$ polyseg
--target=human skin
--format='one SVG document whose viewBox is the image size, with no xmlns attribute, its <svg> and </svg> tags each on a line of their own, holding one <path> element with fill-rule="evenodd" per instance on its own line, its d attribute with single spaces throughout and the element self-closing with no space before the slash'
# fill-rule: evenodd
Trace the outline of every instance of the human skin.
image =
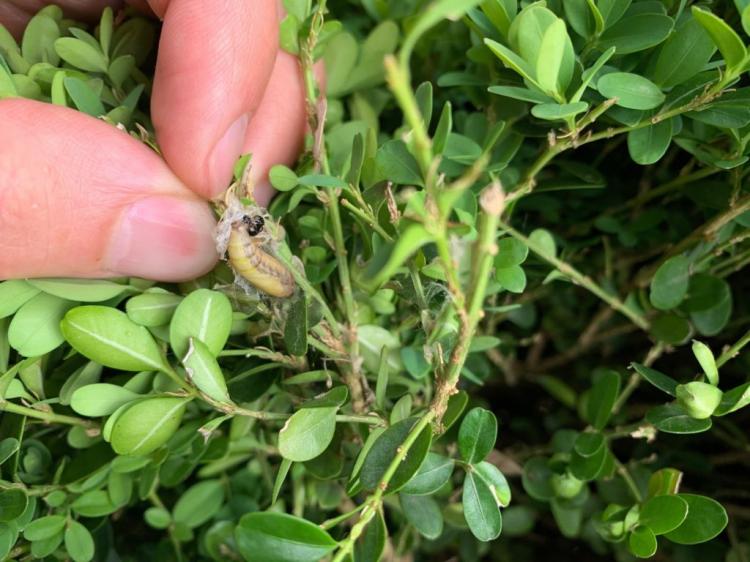
<svg viewBox="0 0 750 562">
<path fill-rule="evenodd" d="M 297 59 L 278 49 L 279 3 L 275 0 L 223 0 L 219 3 L 202 0 L 133 0 L 129 3 L 163 20 L 151 101 L 151 114 L 163 158 L 136 140 L 104 122 L 74 110 L 30 100 L 12 99 L 0 101 L 0 279 L 59 276 L 93 277 L 134 276 L 163 281 L 179 281 L 193 278 L 211 269 L 217 260 L 213 239 L 214 220 L 207 200 L 221 193 L 231 181 L 233 165 L 240 154 L 252 152 L 252 171 L 258 203 L 267 204 L 273 192 L 266 177 L 272 164 L 293 162 L 301 149 L 305 128 L 304 86 Z M 0 2 L 0 21 L 19 39 L 29 17 L 48 2 L 44 0 L 12 0 Z M 120 0 L 57 0 L 67 16 L 95 22 L 104 6 L 120 7 Z"/>
</svg>

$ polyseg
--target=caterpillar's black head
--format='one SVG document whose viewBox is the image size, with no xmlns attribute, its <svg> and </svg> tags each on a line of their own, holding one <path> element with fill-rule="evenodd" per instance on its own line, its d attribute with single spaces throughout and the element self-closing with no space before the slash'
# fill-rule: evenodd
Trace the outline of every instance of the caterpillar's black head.
<svg viewBox="0 0 750 562">
<path fill-rule="evenodd" d="M 245 215 L 242 219 L 243 224 L 246 226 L 248 234 L 251 236 L 255 236 L 263 230 L 265 222 L 262 216 L 251 216 Z"/>
</svg>

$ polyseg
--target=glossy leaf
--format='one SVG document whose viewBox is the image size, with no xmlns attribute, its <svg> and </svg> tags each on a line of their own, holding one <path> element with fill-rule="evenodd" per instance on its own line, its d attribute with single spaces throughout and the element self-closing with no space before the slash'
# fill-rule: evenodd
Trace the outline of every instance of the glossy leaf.
<svg viewBox="0 0 750 562">
<path fill-rule="evenodd" d="M 159 348 L 151 335 L 145 327 L 139 326 L 130 320 L 125 313 L 115 309 L 96 305 L 76 307 L 67 313 L 60 324 L 63 335 L 70 345 L 84 356 L 105 366 L 130 371 L 161 370 L 165 368 L 164 359 Z"/>
<path fill-rule="evenodd" d="M 482 408 L 474 408 L 467 413 L 463 420 L 459 429 L 458 442 L 459 451 L 463 459 L 469 463 L 477 463 L 483 460 L 494 447 L 497 436 L 497 421 L 493 413 Z"/>
<path fill-rule="evenodd" d="M 129 407 L 117 417 L 112 430 L 110 441 L 115 452 L 121 455 L 146 455 L 162 446 L 175 433 L 179 426 L 188 400 L 183 398 L 171 397 L 155 397 L 142 400 Z"/>
<path fill-rule="evenodd" d="M 170 323 L 169 339 L 172 348 L 178 357 L 184 357 L 188 350 L 190 337 L 195 338 L 203 342 L 213 355 L 217 355 L 223 348 L 229 336 L 232 323 L 232 309 L 228 298 L 222 293 L 206 289 L 199 289 L 192 292 L 179 303 Z"/>
<path fill-rule="evenodd" d="M 279 434 L 279 451 L 284 458 L 297 462 L 303 462 L 317 457 L 326 449 L 333 438 L 336 425 L 336 413 L 339 407 L 304 408 L 297 411 L 292 416 L 285 424 Z"/>
<path fill-rule="evenodd" d="M 690 262 L 685 256 L 679 255 L 668 259 L 658 268 L 651 281 L 650 288 L 650 300 L 653 306 L 661 310 L 668 310 L 677 306 L 684 300 L 688 290 L 689 282 L 689 273 Z"/>
<path fill-rule="evenodd" d="M 686 501 L 688 505 L 688 513 L 683 523 L 676 529 L 664 535 L 669 540 L 678 544 L 689 545 L 697 544 L 711 540 L 724 530 L 728 522 L 728 517 L 725 509 L 716 501 L 708 497 L 691 494 L 679 494 L 679 497 Z"/>
<path fill-rule="evenodd" d="M 607 98 L 617 98 L 616 104 L 625 108 L 643 110 L 655 108 L 663 103 L 665 96 L 655 84 L 646 78 L 635 74 L 623 72 L 614 72 L 605 75 L 598 80 L 597 85 L 600 93 Z"/>
<path fill-rule="evenodd" d="M 188 379 L 204 394 L 214 400 L 221 403 L 231 403 L 225 378 L 221 369 L 213 354 L 203 342 L 191 337 L 188 350 L 182 361 L 186 371 Z"/>
<path fill-rule="evenodd" d="M 422 495 L 418 496 L 414 496 L 401 493 L 399 496 L 401 507 L 407 520 L 412 524 L 421 535 L 428 539 L 436 539 L 442 534 L 443 528 L 443 517 L 437 502 L 431 497 Z"/>
<path fill-rule="evenodd" d="M 245 514 L 240 520 L 234 533 L 239 551 L 247 562 L 256 561 L 258 553 L 262 553 L 266 562 L 316 562 L 332 551 L 336 544 L 329 534 L 314 524 L 303 519 L 280 513 L 262 512 Z"/>
<path fill-rule="evenodd" d="M 467 472 L 464 480 L 462 500 L 465 518 L 473 535 L 479 540 L 485 542 L 496 539 L 500 534 L 502 529 L 502 517 L 493 494 L 489 487 L 484 480 L 471 472 Z"/>
<path fill-rule="evenodd" d="M 429 452 L 416 474 L 405 484 L 401 490 L 402 493 L 412 495 L 428 495 L 436 492 L 451 478 L 455 464 L 455 460 L 435 453 Z"/>
<path fill-rule="evenodd" d="M 359 478 L 366 489 L 375 489 L 413 427 L 417 422 L 417 418 L 409 418 L 393 425 L 380 435 L 366 456 Z M 388 485 L 387 493 L 393 493 L 399 490 L 418 472 L 428 453 L 432 439 L 432 431 L 429 425 L 420 432 L 405 459 L 396 470 Z"/>
<path fill-rule="evenodd" d="M 656 535 L 662 535 L 670 532 L 678 528 L 684 521 L 688 513 L 688 502 L 679 495 L 660 495 L 651 498 L 641 507 L 639 518 L 640 523 L 649 528 Z"/>
<path fill-rule="evenodd" d="M 588 400 L 586 404 L 587 419 L 595 429 L 601 430 L 606 426 L 612 413 L 613 408 L 619 394 L 621 381 L 620 375 L 616 371 L 607 370 L 596 381 L 593 386 Z"/>
</svg>

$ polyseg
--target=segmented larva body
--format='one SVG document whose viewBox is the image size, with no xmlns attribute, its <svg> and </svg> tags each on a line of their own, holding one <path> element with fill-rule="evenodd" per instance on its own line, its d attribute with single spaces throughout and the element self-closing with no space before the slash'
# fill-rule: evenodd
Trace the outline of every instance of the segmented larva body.
<svg viewBox="0 0 750 562">
<path fill-rule="evenodd" d="M 261 291 L 271 296 L 279 298 L 289 297 L 294 293 L 295 287 L 294 279 L 288 269 L 275 258 L 263 250 L 261 240 L 255 236 L 263 229 L 262 217 L 245 217 L 241 223 L 232 226 L 227 250 L 230 264 L 234 270 L 251 284 Z"/>
</svg>

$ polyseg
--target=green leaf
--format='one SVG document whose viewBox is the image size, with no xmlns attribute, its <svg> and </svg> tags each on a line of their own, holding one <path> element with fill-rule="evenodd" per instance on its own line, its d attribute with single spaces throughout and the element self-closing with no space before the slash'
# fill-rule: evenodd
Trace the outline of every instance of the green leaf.
<svg viewBox="0 0 750 562">
<path fill-rule="evenodd" d="M 47 14 L 39 13 L 30 19 L 25 29 L 21 44 L 21 53 L 24 59 L 31 65 L 41 62 L 47 62 L 55 66 L 59 63 L 59 58 L 55 48 L 55 42 L 60 36 L 60 31 L 57 20 Z"/>
<path fill-rule="evenodd" d="M 224 502 L 224 486 L 220 480 L 206 480 L 193 485 L 180 496 L 173 510 L 173 520 L 190 528 L 196 528 L 210 520 L 221 508 Z"/>
<path fill-rule="evenodd" d="M 488 88 L 489 92 L 494 94 L 522 101 L 525 101 L 537 104 L 545 104 L 558 105 L 554 103 L 554 99 L 542 93 L 530 89 L 512 86 L 492 86 Z"/>
<path fill-rule="evenodd" d="M 187 353 L 190 337 L 195 338 L 204 343 L 215 357 L 222 350 L 229 336 L 232 324 L 232 308 L 228 298 L 222 293 L 206 289 L 199 289 L 190 293 L 177 307 L 171 320 L 169 336 L 171 346 L 177 357 L 182 357 Z"/>
<path fill-rule="evenodd" d="M 598 432 L 587 431 L 580 434 L 576 439 L 574 445 L 574 451 L 578 454 L 584 457 L 590 457 L 595 455 L 605 446 L 605 440 L 603 435 Z"/>
<path fill-rule="evenodd" d="M 116 453 L 120 455 L 147 455 L 165 444 L 177 430 L 180 424 L 185 407 L 189 399 L 167 396 L 144 399 L 130 406 L 118 415 L 111 432 L 111 444 Z"/>
<path fill-rule="evenodd" d="M 658 54 L 654 68 L 650 76 L 653 81 L 660 86 L 667 89 L 683 83 L 692 78 L 705 68 L 716 50 L 715 46 L 710 37 L 694 17 L 689 17 L 683 21 L 660 48 Z"/>
<path fill-rule="evenodd" d="M 657 388 L 672 396 L 676 396 L 676 388 L 678 384 L 676 380 L 658 371 L 635 362 L 630 365 L 639 374 L 650 383 Z"/>
<path fill-rule="evenodd" d="M 409 184 L 419 186 L 424 185 L 419 167 L 415 159 L 408 149 L 405 143 L 399 140 L 391 140 L 383 144 L 378 150 L 375 157 L 374 170 L 375 181 L 388 180 L 396 184 Z"/>
<path fill-rule="evenodd" d="M 78 110 L 94 117 L 98 117 L 106 114 L 106 110 L 99 97 L 95 91 L 84 81 L 75 77 L 64 77 L 63 82 L 65 89 Z"/>
<path fill-rule="evenodd" d="M 545 54 L 536 59 L 536 77 L 537 81 L 544 91 L 555 94 L 560 98 L 569 84 L 561 81 L 562 62 L 569 39 L 564 20 L 557 19 L 544 31 L 539 51 Z"/>
<path fill-rule="evenodd" d="M 355 544 L 354 549 L 354 562 L 380 562 L 385 549 L 388 533 L 382 513 L 378 512 L 369 523 Z"/>
<path fill-rule="evenodd" d="M 94 558 L 95 548 L 93 537 L 87 528 L 77 521 L 71 520 L 68 524 L 64 534 L 64 541 L 66 549 L 73 562 L 89 562 Z"/>
<path fill-rule="evenodd" d="M 682 472 L 672 468 L 663 468 L 656 471 L 650 476 L 648 484 L 648 496 L 653 497 L 661 495 L 673 495 L 677 493 L 683 476 Z"/>
<path fill-rule="evenodd" d="M 616 47 L 611 47 L 601 54 L 594 64 L 583 72 L 581 76 L 581 84 L 574 94 L 570 99 L 571 104 L 579 101 L 588 87 L 591 81 L 606 63 L 614 54 L 616 50 Z"/>
<path fill-rule="evenodd" d="M 676 404 L 668 404 L 654 408 L 647 413 L 646 420 L 654 425 L 659 430 L 666 433 L 683 434 L 701 433 L 711 428 L 712 423 L 710 418 L 702 419 L 695 419 L 689 415 L 685 409 Z"/>
<path fill-rule="evenodd" d="M 60 321 L 69 309 L 76 304 L 45 293 L 40 293 L 30 299 L 20 307 L 11 320 L 8 330 L 8 341 L 10 346 L 24 356 L 28 357 L 39 356 L 47 353 L 58 347 L 64 340 L 63 334 L 60 329 Z"/>
<path fill-rule="evenodd" d="M 85 71 L 92 72 L 107 72 L 108 65 L 106 56 L 98 49 L 84 41 L 71 37 L 64 37 L 54 41 L 54 47 L 58 55 L 65 61 L 73 66 Z"/>
<path fill-rule="evenodd" d="M 189 379 L 200 391 L 215 401 L 222 403 L 231 403 L 225 378 L 219 365 L 214 356 L 203 342 L 194 338 L 190 338 L 188 352 L 182 361 Z"/>
<path fill-rule="evenodd" d="M 452 119 L 452 107 L 450 102 L 447 100 L 443 107 L 433 138 L 433 152 L 437 155 L 441 155 L 444 151 L 453 126 Z"/>
<path fill-rule="evenodd" d="M 496 279 L 502 288 L 510 292 L 518 294 L 522 293 L 525 289 L 527 281 L 525 271 L 519 266 L 512 266 L 505 268 L 500 268 L 496 270 Z"/>
<path fill-rule="evenodd" d="M 397 271 L 418 249 L 432 241 L 432 237 L 421 224 L 413 223 L 408 225 L 398 238 L 397 242 L 382 245 L 365 270 L 365 277 L 368 281 L 368 285 L 374 289 L 392 277 Z"/>
<path fill-rule="evenodd" d="M 495 465 L 485 461 L 473 465 L 474 472 L 478 476 L 487 484 L 494 496 L 498 507 L 507 507 L 511 501 L 511 490 L 506 478 L 502 473 Z"/>
<path fill-rule="evenodd" d="M 708 541 L 719 535 L 724 529 L 729 521 L 726 511 L 719 503 L 712 499 L 704 496 L 683 493 L 678 496 L 687 502 L 688 506 L 687 516 L 683 523 L 675 530 L 665 534 L 666 538 L 675 543 L 685 545 L 693 545 Z"/>
<path fill-rule="evenodd" d="M 637 163 L 643 165 L 648 165 L 653 164 L 661 159 L 668 149 L 672 139 L 673 128 L 671 119 L 666 119 L 655 124 L 630 131 L 627 136 L 627 143 L 630 156 Z"/>
<path fill-rule="evenodd" d="M 531 110 L 532 115 L 540 119 L 547 120 L 565 120 L 581 113 L 587 110 L 590 105 L 586 102 L 582 102 L 578 102 L 565 104 L 549 103 L 534 105 Z"/>
<path fill-rule="evenodd" d="M 94 302 L 107 301 L 133 289 L 128 286 L 104 280 L 51 278 L 49 279 L 32 279 L 27 282 L 34 287 L 44 292 L 70 301 L 85 302 Z"/>
<path fill-rule="evenodd" d="M 485 542 L 496 539 L 500 535 L 502 528 L 502 517 L 497 505 L 494 495 L 484 480 L 470 471 L 466 475 L 464 480 L 462 500 L 465 518 L 473 535 L 480 541 Z"/>
<path fill-rule="evenodd" d="M 651 529 L 645 526 L 637 526 L 630 534 L 628 541 L 628 546 L 632 554 L 639 558 L 649 558 L 655 554 L 657 549 L 657 540 Z"/>
<path fill-rule="evenodd" d="M 554 497 L 555 493 L 551 484 L 552 472 L 548 465 L 547 459 L 542 457 L 532 457 L 523 465 L 522 482 L 524 490 L 533 498 L 540 501 L 548 501 Z"/>
<path fill-rule="evenodd" d="M 129 318 L 137 324 L 148 327 L 162 326 L 169 323 L 177 307 L 182 300 L 182 297 L 166 292 L 149 292 L 129 298 L 126 304 L 126 311 Z"/>
<path fill-rule="evenodd" d="M 429 452 L 416 474 L 402 487 L 401 492 L 405 494 L 414 495 L 429 495 L 438 491 L 450 478 L 454 470 L 455 462 L 453 459 L 435 453 Z"/>
<path fill-rule="evenodd" d="M 750 404 L 750 383 L 746 383 L 741 385 L 723 393 L 722 399 L 720 404 L 714 412 L 714 415 L 721 416 L 734 412 Z"/>
<path fill-rule="evenodd" d="M 485 37 L 484 42 L 487 46 L 502 62 L 506 67 L 516 72 L 526 80 L 535 86 L 541 91 L 544 89 L 536 81 L 534 72 L 527 62 L 505 46 Z"/>
<path fill-rule="evenodd" d="M 651 281 L 649 297 L 652 305 L 659 310 L 669 310 L 679 305 L 686 297 L 689 285 L 690 267 L 690 260 L 681 254 L 668 259 L 658 268 Z"/>
<path fill-rule="evenodd" d="M 20 446 L 19 440 L 13 437 L 9 437 L 0 441 L 0 466 L 5 462 L 19 450 Z"/>
<path fill-rule="evenodd" d="M 133 323 L 126 314 L 118 310 L 103 306 L 90 305 L 74 308 L 67 313 L 60 324 L 63 335 L 73 348 L 86 357 L 107 367 L 129 371 L 138 371 L 161 370 L 167 368 L 160 350 L 153 338 L 146 328 Z"/>
<path fill-rule="evenodd" d="M 665 15 L 644 13 L 627 17 L 608 27 L 599 39 L 598 44 L 600 49 L 605 50 L 611 47 L 616 47 L 617 56 L 641 51 L 655 46 L 666 40 L 673 28 L 674 21 Z"/>
<path fill-rule="evenodd" d="M 493 413 L 483 408 L 476 407 L 468 412 L 460 425 L 458 437 L 458 446 L 461 457 L 468 463 L 477 463 L 483 460 L 494 447 L 497 436 L 497 421 Z"/>
<path fill-rule="evenodd" d="M 282 459 L 281 463 L 278 470 L 274 484 L 272 495 L 271 505 L 275 504 L 278 498 L 281 488 L 292 465 L 293 461 L 286 459 Z"/>
<path fill-rule="evenodd" d="M 113 504 L 105 490 L 90 490 L 81 495 L 72 502 L 71 506 L 77 514 L 86 517 L 99 517 L 110 514 L 116 511 L 117 507 Z"/>
<path fill-rule="evenodd" d="M 497 254 L 494 259 L 494 264 L 496 268 L 504 268 L 522 264 L 526 259 L 528 255 L 528 247 L 520 241 L 510 237 L 506 237 L 497 242 L 498 249 Z"/>
<path fill-rule="evenodd" d="M 417 422 L 417 418 L 408 418 L 393 425 L 380 435 L 366 456 L 360 475 L 360 479 L 363 486 L 368 489 L 375 489 L 393 460 L 397 456 L 398 450 Z M 399 490 L 418 472 L 428 453 L 432 439 L 432 428 L 428 425 L 420 432 L 404 460 L 400 465 L 389 482 L 387 493 L 393 493 Z"/>
<path fill-rule="evenodd" d="M 732 28 L 720 18 L 712 13 L 693 5 L 691 8 L 693 16 L 702 27 L 707 31 L 715 45 L 717 46 L 724 60 L 727 70 L 730 75 L 735 76 L 741 72 L 746 62 L 747 56 L 747 50 L 742 40 Z"/>
<path fill-rule="evenodd" d="M 28 504 L 28 498 L 24 490 L 17 488 L 11 488 L 0 491 L 0 523 L 12 521 L 21 516 L 26 509 Z"/>
<path fill-rule="evenodd" d="M 113 413 L 120 407 L 141 397 L 140 395 L 120 386 L 107 383 L 100 383 L 96 384 L 90 384 L 77 389 L 72 395 L 71 404 L 71 408 L 79 414 L 90 417 L 96 417 L 109 415 Z"/>
<path fill-rule="evenodd" d="M 24 304 L 40 292 L 40 291 L 27 281 L 18 279 L 19 280 L 10 280 L 0 283 L 0 318 L 4 318 L 13 314 Z"/>
<path fill-rule="evenodd" d="M 692 346 L 693 355 L 695 356 L 704 372 L 709 383 L 715 386 L 718 386 L 719 380 L 719 373 L 713 353 L 707 345 L 695 339 Z"/>
<path fill-rule="evenodd" d="M 614 72 L 602 76 L 597 83 L 598 90 L 604 97 L 617 99 L 617 105 L 632 109 L 645 110 L 657 107 L 663 103 L 665 96 L 655 84 L 646 78 L 635 74 L 623 72 Z"/>
<path fill-rule="evenodd" d="M 317 457 L 327 448 L 334 436 L 336 425 L 336 413 L 339 407 L 320 407 L 318 408 L 304 408 L 299 410 L 289 418 L 279 434 L 279 451 L 284 458 L 297 462 L 303 462 Z"/>
<path fill-rule="evenodd" d="M 699 420 L 709 418 L 720 404 L 723 392 L 715 386 L 704 382 L 694 381 L 689 383 L 676 386 L 676 395 L 678 403 L 683 407 L 692 418 Z"/>
<path fill-rule="evenodd" d="M 307 343 L 308 321 L 307 316 L 308 310 L 307 299 L 303 294 L 293 300 L 286 314 L 286 322 L 284 328 L 284 341 L 287 353 L 298 356 L 306 355 L 308 342 Z"/>
<path fill-rule="evenodd" d="M 257 560 L 258 553 L 263 553 L 264 562 L 316 562 L 334 549 L 337 544 L 328 533 L 313 523 L 287 514 L 264 512 L 255 512 L 244 515 L 240 520 L 235 531 L 235 538 L 239 551 L 248 562 Z"/>
<path fill-rule="evenodd" d="M 29 541 L 39 541 L 47 539 L 61 533 L 66 523 L 66 518 L 61 515 L 48 515 L 35 520 L 26 527 L 23 534 L 25 539 Z"/>
<path fill-rule="evenodd" d="M 401 507 L 408 522 L 412 524 L 421 535 L 428 539 L 433 540 L 437 539 L 442 534 L 444 525 L 443 518 L 440 508 L 435 500 L 428 496 L 414 496 L 401 493 L 399 496 Z"/>
<path fill-rule="evenodd" d="M 148 525 L 156 529 L 166 529 L 172 522 L 171 514 L 166 509 L 158 507 L 149 507 L 144 513 L 144 519 Z"/>
<path fill-rule="evenodd" d="M 295 172 L 286 166 L 278 164 L 272 167 L 269 173 L 269 179 L 274 188 L 281 192 L 293 190 L 299 183 L 299 179 Z"/>
<path fill-rule="evenodd" d="M 613 408 L 619 394 L 621 381 L 620 376 L 616 371 L 607 370 L 597 379 L 593 386 L 586 405 L 586 416 L 587 420 L 595 429 L 602 430 L 607 424 L 612 413 Z"/>
<path fill-rule="evenodd" d="M 731 289 L 726 280 L 712 277 L 704 274 L 697 274 L 695 284 L 691 278 L 689 298 L 685 305 L 690 307 L 690 317 L 697 331 L 704 336 L 712 336 L 718 334 L 726 325 L 730 319 L 733 305 Z"/>
<path fill-rule="evenodd" d="M 679 495 L 658 495 L 648 500 L 641 508 L 639 518 L 639 522 L 643 525 L 651 529 L 655 535 L 662 535 L 670 532 L 676 529 L 683 523 L 687 516 L 688 512 L 688 502 Z"/>
</svg>

